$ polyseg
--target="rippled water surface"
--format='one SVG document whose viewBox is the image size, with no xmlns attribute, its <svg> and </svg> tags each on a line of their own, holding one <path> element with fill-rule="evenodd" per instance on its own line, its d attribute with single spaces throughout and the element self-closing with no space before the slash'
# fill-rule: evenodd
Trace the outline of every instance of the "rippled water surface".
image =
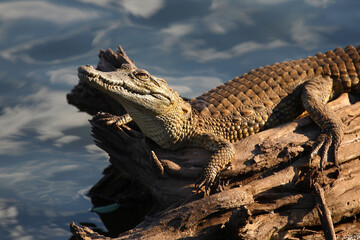
<svg viewBox="0 0 360 240">
<path fill-rule="evenodd" d="M 76 69 L 79 65 L 97 63 L 98 49 L 115 48 L 120 43 L 137 65 L 164 79 L 184 96 L 192 97 L 250 70 L 263 65 L 305 57 L 318 52 L 360 43 L 360 0 L 185 0 L 181 1 L 149 0 L 41 0 L 7 1 L 1 0 L 0 5 L 0 159 L 0 239 L 68 239 L 70 235 L 68 229 L 69 222 L 92 222 L 102 227 L 98 217 L 89 211 L 91 205 L 86 195 L 89 188 L 100 179 L 103 168 L 107 166 L 107 155 L 93 145 L 88 120 L 91 116 L 77 112 L 76 108 L 67 104 L 65 96 L 77 82 Z"/>
</svg>

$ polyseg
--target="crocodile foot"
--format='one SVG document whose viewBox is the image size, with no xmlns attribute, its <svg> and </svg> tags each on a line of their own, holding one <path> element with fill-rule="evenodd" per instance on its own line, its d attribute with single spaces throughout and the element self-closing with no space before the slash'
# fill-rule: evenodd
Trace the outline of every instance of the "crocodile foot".
<svg viewBox="0 0 360 240">
<path fill-rule="evenodd" d="M 205 188 L 205 192 L 204 190 L 205 195 L 209 196 L 211 191 L 212 187 L 216 185 L 216 180 L 217 176 L 214 172 L 214 174 L 206 174 L 206 170 L 202 175 L 200 179 L 196 182 L 195 187 L 197 190 L 197 192 L 202 191 L 203 186 Z"/>
<path fill-rule="evenodd" d="M 316 156 L 314 155 L 319 155 L 321 160 L 320 161 L 320 169 L 323 170 L 329 160 L 329 156 L 331 160 L 332 160 L 336 167 L 339 167 L 338 156 L 338 149 L 340 145 L 343 135 L 341 129 L 332 129 L 328 133 L 324 133 L 320 134 L 314 147 L 310 155 L 310 163 L 311 165 L 311 160 Z"/>
<path fill-rule="evenodd" d="M 131 118 L 128 113 L 121 116 L 113 115 L 109 113 L 103 112 L 98 112 L 96 115 L 97 121 L 100 122 L 105 122 L 106 125 L 114 125 L 119 128 L 123 125 L 133 120 Z"/>
</svg>

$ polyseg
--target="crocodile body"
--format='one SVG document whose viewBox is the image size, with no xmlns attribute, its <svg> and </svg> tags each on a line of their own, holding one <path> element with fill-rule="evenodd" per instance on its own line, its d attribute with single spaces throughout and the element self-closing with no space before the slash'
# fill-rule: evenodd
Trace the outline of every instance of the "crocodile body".
<svg viewBox="0 0 360 240">
<path fill-rule="evenodd" d="M 312 155 L 319 153 L 323 165 L 327 160 L 329 154 L 337 164 L 337 151 L 343 135 L 341 122 L 331 109 L 326 106 L 326 102 L 336 98 L 340 93 L 349 92 L 359 93 L 360 85 L 359 81 L 360 71 L 360 45 L 356 47 L 349 46 L 344 49 L 339 48 L 304 59 L 274 64 L 259 68 L 221 85 L 189 101 L 184 100 L 161 79 L 151 75 L 147 71 L 138 69 L 132 64 L 124 64 L 121 68 L 111 72 L 101 72 L 89 66 L 79 67 L 79 78 L 87 82 L 92 86 L 111 96 L 126 108 L 128 114 L 119 118 L 119 122 L 124 123 L 134 120 L 146 136 L 153 140 L 162 147 L 168 149 L 178 149 L 184 147 L 200 147 L 214 152 L 205 168 L 198 187 L 205 186 L 207 190 L 213 183 L 220 171 L 225 168 L 236 153 L 232 143 L 262 130 L 293 120 L 305 110 L 321 129 L 323 133 L 319 136 L 317 144 L 314 148 Z"/>
</svg>

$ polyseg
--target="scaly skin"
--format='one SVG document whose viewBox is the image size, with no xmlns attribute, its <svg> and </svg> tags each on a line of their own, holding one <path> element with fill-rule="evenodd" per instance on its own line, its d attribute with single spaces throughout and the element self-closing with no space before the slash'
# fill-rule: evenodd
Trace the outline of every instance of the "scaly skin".
<svg viewBox="0 0 360 240">
<path fill-rule="evenodd" d="M 227 166 L 236 153 L 232 143 L 260 131 L 294 119 L 306 110 L 323 132 L 319 137 L 311 156 L 320 152 L 322 168 L 330 155 L 337 166 L 337 151 L 343 135 L 342 122 L 326 104 L 343 92 L 359 92 L 360 58 L 360 44 L 356 49 L 350 45 L 344 49 L 338 48 L 333 51 L 329 51 L 324 54 L 319 53 L 315 56 L 290 62 L 276 63 L 270 66 L 261 67 L 219 86 L 188 102 L 184 100 L 163 80 L 151 75 L 145 70 L 137 69 L 131 64 L 125 64 L 114 72 L 101 72 L 90 66 L 83 66 L 78 69 L 80 79 L 115 99 L 127 110 L 128 114 L 118 119 L 120 125 L 134 120 L 146 136 L 150 138 L 163 148 L 168 149 L 178 149 L 184 147 L 199 147 L 212 151 L 213 153 L 198 184 L 199 189 L 204 186 L 207 193 L 219 172 Z"/>
</svg>

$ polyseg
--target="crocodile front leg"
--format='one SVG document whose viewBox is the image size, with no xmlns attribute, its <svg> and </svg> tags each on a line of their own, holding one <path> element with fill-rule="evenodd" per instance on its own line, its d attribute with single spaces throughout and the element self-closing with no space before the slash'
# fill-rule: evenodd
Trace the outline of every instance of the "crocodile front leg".
<svg viewBox="0 0 360 240">
<path fill-rule="evenodd" d="M 202 176 L 196 185 L 196 188 L 200 189 L 205 185 L 205 193 L 209 196 L 211 186 L 213 185 L 215 180 L 217 176 L 220 172 L 222 170 L 228 165 L 235 155 L 235 149 L 232 143 L 231 143 L 225 139 L 210 133 L 199 133 L 194 136 L 191 140 L 191 145 L 202 148 L 211 151 L 215 153 L 210 157 L 209 161 L 205 167 Z"/>
<path fill-rule="evenodd" d="M 320 150 L 321 163 L 320 161 L 320 167 L 322 170 L 328 160 L 328 154 L 332 157 L 336 166 L 338 166 L 338 149 L 343 137 L 342 121 L 335 115 L 334 111 L 327 106 L 326 103 L 329 99 L 333 90 L 333 80 L 328 76 L 318 76 L 309 80 L 304 84 L 301 99 L 305 109 L 307 110 L 310 116 L 322 130 L 322 134 L 318 138 L 314 148 L 310 156 L 311 160 Z"/>
</svg>

